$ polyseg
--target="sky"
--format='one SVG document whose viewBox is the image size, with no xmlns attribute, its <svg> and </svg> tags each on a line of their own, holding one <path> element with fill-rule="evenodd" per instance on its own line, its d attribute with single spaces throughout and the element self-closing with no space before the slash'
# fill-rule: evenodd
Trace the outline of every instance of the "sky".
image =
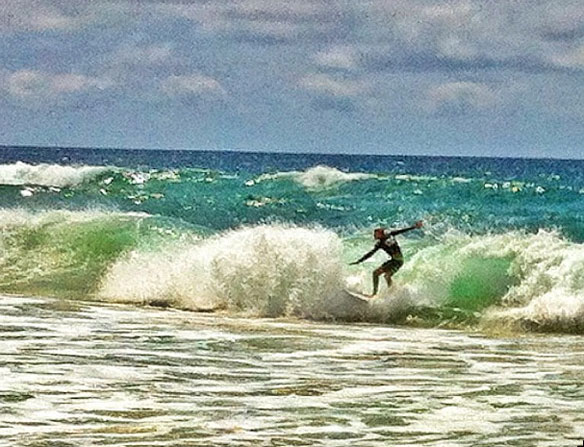
<svg viewBox="0 0 584 447">
<path fill-rule="evenodd" d="M 0 145 L 22 145 L 337 153 L 584 158 L 584 0 L 360 0 L 354 1 L 304 0 L 0 0 Z"/>
</svg>

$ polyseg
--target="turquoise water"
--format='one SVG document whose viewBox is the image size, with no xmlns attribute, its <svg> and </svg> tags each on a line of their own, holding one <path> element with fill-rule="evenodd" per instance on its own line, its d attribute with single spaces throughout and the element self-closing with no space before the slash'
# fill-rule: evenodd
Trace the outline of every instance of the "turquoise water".
<svg viewBox="0 0 584 447">
<path fill-rule="evenodd" d="M 418 326 L 582 333 L 584 329 L 584 256 L 582 251 L 584 208 L 584 162 L 544 160 L 258 154 L 161 151 L 55 150 L 32 148 L 2 148 L 0 171 L 0 199 L 1 253 L 0 292 L 155 305 L 183 309 L 227 312 L 236 315 L 379 322 Z M 381 254 L 356 267 L 347 265 L 372 247 L 371 230 L 379 225 L 397 229 L 423 218 L 424 228 L 399 237 L 407 260 L 390 292 L 383 285 L 379 298 L 364 309 L 348 301 L 343 289 L 370 291 L 370 272 L 385 259 Z"/>
</svg>

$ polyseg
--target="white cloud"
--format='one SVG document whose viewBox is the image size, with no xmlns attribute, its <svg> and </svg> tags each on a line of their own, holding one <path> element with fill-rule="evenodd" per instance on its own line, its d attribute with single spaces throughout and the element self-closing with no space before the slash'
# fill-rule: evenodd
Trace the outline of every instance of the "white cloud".
<svg viewBox="0 0 584 447">
<path fill-rule="evenodd" d="M 437 4 L 423 5 L 420 10 L 422 16 L 428 19 L 450 25 L 460 25 L 468 20 L 476 9 L 472 2 L 468 0 L 462 0 L 460 1 L 442 2 Z"/>
<path fill-rule="evenodd" d="M 496 105 L 498 100 L 497 96 L 493 90 L 486 84 L 464 81 L 459 81 L 440 84 L 429 89 L 426 94 L 426 103 L 427 109 L 431 112 L 448 112 L 461 113 L 473 110 L 482 110 L 490 108 Z"/>
<path fill-rule="evenodd" d="M 338 10 L 331 1 L 297 0 L 293 1 L 271 0 L 243 0 L 237 1 L 226 0 L 191 4 L 164 4 L 158 6 L 158 11 L 168 16 L 186 19 L 197 23 L 204 31 L 234 35 L 240 37 L 281 40 L 305 37 L 329 31 L 337 26 Z"/>
<path fill-rule="evenodd" d="M 314 58 L 318 65 L 326 68 L 343 69 L 349 70 L 357 68 L 358 64 L 358 55 L 356 50 L 349 46 L 337 46 L 327 49 L 329 50 L 317 53 Z"/>
<path fill-rule="evenodd" d="M 133 8 L 131 4 L 127 4 L 105 0 L 94 0 L 90 1 L 80 0 L 0 0 L 0 32 L 68 32 L 79 31 L 96 24 L 111 25 L 115 24 L 127 26 L 128 20 L 140 17 L 140 13 L 144 11 Z"/>
<path fill-rule="evenodd" d="M 159 44 L 141 46 L 134 44 L 129 44 L 121 46 L 112 56 L 112 61 L 114 64 L 133 65 L 159 65 L 167 63 L 172 59 L 173 53 L 173 45 L 169 43 L 163 43 Z"/>
<path fill-rule="evenodd" d="M 584 45 L 581 46 L 568 52 L 564 54 L 552 57 L 551 62 L 557 66 L 566 68 L 579 69 L 584 69 Z"/>
<path fill-rule="evenodd" d="M 171 95 L 176 96 L 181 89 L 177 80 L 173 80 L 176 76 L 168 78 L 172 74 L 179 74 L 184 72 L 189 64 L 188 58 L 176 51 L 176 44 L 172 42 L 141 43 L 132 38 L 120 44 L 110 52 L 91 62 L 94 72 L 99 71 L 104 78 L 111 79 L 119 88 L 119 93 L 136 101 L 151 102 L 157 102 L 161 100 L 161 95 L 165 98 Z"/>
<path fill-rule="evenodd" d="M 79 28 L 90 20 L 88 12 L 80 13 L 78 11 L 74 13 L 69 13 L 47 1 L 37 0 L 3 0 L 0 9 L 0 31 L 70 31 Z"/>
<path fill-rule="evenodd" d="M 532 13 L 527 17 L 527 21 L 531 26 L 536 31 L 545 38 L 558 41 L 567 40 L 582 37 L 584 29 L 584 4 L 579 0 L 568 1 L 563 0 L 547 4 L 545 4 L 545 8 L 525 8 Z"/>
<path fill-rule="evenodd" d="M 458 36 L 452 35 L 437 39 L 436 45 L 438 54 L 445 57 L 460 60 L 467 60 L 476 56 L 477 52 L 472 43 L 462 39 Z"/>
<path fill-rule="evenodd" d="M 162 91 L 169 96 L 174 97 L 199 96 L 222 96 L 227 93 L 218 81 L 210 77 L 196 73 L 195 74 L 185 75 L 173 75 L 168 77 L 162 81 L 161 86 Z"/>
<path fill-rule="evenodd" d="M 95 89 L 102 90 L 111 87 L 111 83 L 107 80 L 94 77 L 90 77 L 79 74 L 60 74 L 52 77 L 50 83 L 50 87 L 53 92 L 57 94 L 70 93 L 79 93 Z"/>
<path fill-rule="evenodd" d="M 82 21 L 81 19 L 68 16 L 62 14 L 58 11 L 46 9 L 48 10 L 37 10 L 25 20 L 25 24 L 29 25 L 34 30 L 40 31 L 53 30 L 71 30 L 80 26 Z"/>
<path fill-rule="evenodd" d="M 299 0 L 294 2 L 271 0 L 244 0 L 232 4 L 238 11 L 249 13 L 258 14 L 284 15 L 289 16 L 302 17 L 321 13 L 323 8 L 328 3 L 325 1 L 315 1 Z"/>
<path fill-rule="evenodd" d="M 531 73 L 551 71 L 578 64 L 568 58 L 558 58 L 557 54 L 565 54 L 584 38 L 584 2 L 577 0 L 540 1 L 488 2 L 480 0 L 397 0 L 390 2 L 382 0 L 371 0 L 361 12 L 367 15 L 370 37 L 366 45 L 361 45 L 364 65 L 372 69 L 396 71 L 494 71 L 506 69 Z"/>
<path fill-rule="evenodd" d="M 5 72 L 0 78 L 1 83 L 0 88 L 5 94 L 14 99 L 38 105 L 45 102 L 53 102 L 67 96 L 89 92 L 93 90 L 104 90 L 113 86 L 111 81 L 79 74 L 67 73 L 55 74 L 43 72 L 36 70 L 20 70 L 13 72 Z"/>
<path fill-rule="evenodd" d="M 220 2 L 211 2 L 213 3 L 191 4 L 165 4 L 157 6 L 157 10 L 161 15 L 173 18 L 180 18 L 195 22 L 205 30 L 208 31 L 229 29 L 230 25 L 230 21 L 226 17 L 228 9 L 228 3 Z"/>
<path fill-rule="evenodd" d="M 135 93 L 138 98 L 146 99 L 151 95 L 157 96 L 160 92 L 160 81 L 172 73 L 177 73 L 185 63 L 185 59 L 176 55 L 174 50 L 175 44 L 168 42 L 163 42 L 151 44 L 140 44 L 133 41 L 123 43 L 109 53 L 104 55 L 91 63 L 95 70 L 99 70 L 106 77 L 113 80 L 127 93 Z"/>
<path fill-rule="evenodd" d="M 324 74 L 312 74 L 306 76 L 299 80 L 299 85 L 304 89 L 319 93 L 336 97 L 355 97 L 367 93 L 370 89 L 370 85 L 364 81 L 358 80 L 336 79 L 331 76 Z"/>
<path fill-rule="evenodd" d="M 476 18 L 480 17 L 481 9 L 478 4 L 474 4 L 469 0 L 432 2 L 415 0 L 389 2 L 382 0 L 377 0 L 372 2 L 368 12 L 377 29 L 385 32 L 388 37 L 394 37 L 405 42 L 410 46 L 425 45 L 432 43 L 437 39 L 464 33 L 478 25 Z"/>
</svg>

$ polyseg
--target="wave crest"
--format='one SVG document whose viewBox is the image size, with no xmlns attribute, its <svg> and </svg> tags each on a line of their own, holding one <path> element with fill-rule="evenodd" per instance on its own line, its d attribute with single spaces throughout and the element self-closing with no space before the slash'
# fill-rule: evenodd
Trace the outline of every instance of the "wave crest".
<svg viewBox="0 0 584 447">
<path fill-rule="evenodd" d="M 197 310 L 222 309 L 258 316 L 272 316 L 292 315 L 305 317 L 322 318 L 332 311 L 330 306 L 342 292 L 343 280 L 341 258 L 342 245 L 340 239 L 331 231 L 316 228 L 312 229 L 282 225 L 263 225 L 257 227 L 234 230 L 205 240 L 193 241 L 187 245 L 171 245 L 161 252 L 151 253 L 136 251 L 112 266 L 103 282 L 99 294 L 102 298 L 113 301 L 161 304 Z"/>
<path fill-rule="evenodd" d="M 307 169 L 306 171 L 299 171 L 281 172 L 273 174 L 264 174 L 255 179 L 252 183 L 257 183 L 268 180 L 281 179 L 292 179 L 303 186 L 310 189 L 326 189 L 344 183 L 360 180 L 373 179 L 378 177 L 374 174 L 362 173 L 347 173 L 335 168 L 322 165 L 318 165 Z"/>
<path fill-rule="evenodd" d="M 99 166 L 65 166 L 53 164 L 45 164 L 33 165 L 22 162 L 15 162 L 17 163 L 0 165 L 0 185 L 7 185 L 15 186 L 24 185 L 31 185 L 61 187 L 65 187 L 76 186 L 82 183 L 93 179 L 108 170 L 108 168 Z"/>
</svg>

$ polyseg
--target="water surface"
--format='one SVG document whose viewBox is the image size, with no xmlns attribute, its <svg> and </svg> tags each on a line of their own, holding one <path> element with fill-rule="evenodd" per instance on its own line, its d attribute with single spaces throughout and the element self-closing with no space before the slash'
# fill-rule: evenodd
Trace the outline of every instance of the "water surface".
<svg viewBox="0 0 584 447">
<path fill-rule="evenodd" d="M 579 336 L 529 335 L 493 338 L 478 334 L 439 329 L 422 329 L 362 324 L 337 324 L 279 319 L 257 319 L 116 305 L 92 304 L 42 298 L 4 297 L 0 298 L 0 403 L 0 444 L 7 446 L 69 446 L 88 445 L 161 446 L 276 446 L 304 445 L 341 446 L 421 446 L 577 446 L 584 434 L 584 350 Z"/>
</svg>

